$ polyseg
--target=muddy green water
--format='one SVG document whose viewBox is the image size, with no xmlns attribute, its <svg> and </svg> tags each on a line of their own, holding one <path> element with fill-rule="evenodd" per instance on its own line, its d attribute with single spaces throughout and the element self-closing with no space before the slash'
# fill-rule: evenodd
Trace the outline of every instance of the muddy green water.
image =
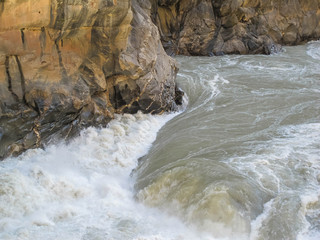
<svg viewBox="0 0 320 240">
<path fill-rule="evenodd" d="M 311 42 L 304 46 L 286 47 L 282 53 L 269 56 L 177 57 L 180 67 L 177 81 L 188 97 L 188 107 L 184 112 L 167 123 L 161 130 L 149 153 L 139 161 L 139 166 L 132 175 L 136 178 L 136 198 L 145 205 L 157 208 L 170 215 L 178 217 L 187 226 L 199 232 L 216 238 L 237 239 L 320 239 L 320 104 L 320 42 Z"/>
<path fill-rule="evenodd" d="M 32 149 L 16 158 L 8 158 L 0 163 L 0 239 L 7 240 L 214 240 L 320 240 L 320 42 L 311 42 L 304 46 L 286 47 L 284 53 L 268 56 L 176 57 L 181 66 L 177 81 L 188 97 L 188 105 L 183 112 L 159 116 L 138 113 L 134 115 L 119 115 L 105 128 L 90 128 L 82 132 L 80 136 L 67 144 L 63 142 L 40 149 Z"/>
</svg>

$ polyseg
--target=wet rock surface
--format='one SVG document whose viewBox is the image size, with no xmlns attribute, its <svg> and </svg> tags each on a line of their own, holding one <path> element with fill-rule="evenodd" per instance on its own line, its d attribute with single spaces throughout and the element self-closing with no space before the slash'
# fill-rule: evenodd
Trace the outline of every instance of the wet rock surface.
<svg viewBox="0 0 320 240">
<path fill-rule="evenodd" d="M 240 54 L 268 54 L 279 51 L 282 45 L 296 45 L 312 39 L 319 39 L 320 35 L 320 0 L 153 0 L 152 19 L 159 28 L 162 41 L 167 53 L 171 55 L 177 54 L 188 55 L 207 55 Z"/>
<path fill-rule="evenodd" d="M 150 19 L 151 7 L 150 1 L 84 0 L 41 0 L 37 1 L 27 0 L 16 1 L 12 0 L 0 0 L 0 7 L 0 158 L 18 154 L 27 149 L 41 146 L 59 139 L 66 139 L 78 133 L 80 129 L 89 126 L 104 126 L 112 119 L 115 113 L 134 113 L 140 110 L 146 113 L 158 113 L 176 109 L 176 86 L 174 81 L 177 70 L 174 60 L 167 56 L 162 46 L 157 28 Z"/>
</svg>

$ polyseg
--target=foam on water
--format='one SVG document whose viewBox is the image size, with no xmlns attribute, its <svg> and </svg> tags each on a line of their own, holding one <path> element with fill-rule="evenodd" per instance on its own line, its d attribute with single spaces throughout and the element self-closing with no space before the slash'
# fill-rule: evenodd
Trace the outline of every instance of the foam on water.
<svg viewBox="0 0 320 240">
<path fill-rule="evenodd" d="M 211 111 L 213 106 L 210 104 L 208 105 L 220 92 L 219 88 L 223 85 L 229 84 L 229 81 L 217 73 L 212 76 L 212 64 L 200 64 L 198 68 L 192 72 L 184 73 L 178 73 L 178 77 L 185 80 L 188 84 L 188 90 L 184 89 L 187 92 L 195 96 L 198 96 L 195 102 L 191 102 L 188 107 L 190 107 L 189 112 L 195 111 L 195 110 L 203 108 L 207 111 Z M 203 91 L 204 88 L 207 91 Z"/>
<path fill-rule="evenodd" d="M 320 175 L 320 123 L 312 123 L 298 125 L 284 126 L 278 129 L 276 137 L 252 146 L 252 154 L 232 157 L 226 160 L 227 166 L 231 168 L 241 176 L 245 176 L 245 180 L 238 187 L 243 188 L 242 193 L 252 185 L 246 185 L 246 181 L 259 185 L 255 192 L 260 195 L 259 188 L 273 197 L 265 203 L 262 210 L 256 218 L 252 217 L 250 222 L 250 217 L 236 208 L 241 204 L 248 206 L 259 203 L 255 200 L 250 200 L 250 194 L 244 194 L 245 198 L 234 199 L 234 195 L 230 195 L 230 189 L 223 184 L 220 179 L 224 179 L 225 184 L 229 181 L 228 174 L 232 173 L 232 169 L 223 170 L 220 164 L 211 169 L 209 162 L 205 163 L 210 172 L 216 170 L 214 174 L 219 179 L 216 184 L 212 182 L 205 185 L 205 181 L 201 181 L 201 176 L 207 174 L 204 168 L 202 175 L 198 175 L 197 168 L 201 163 L 199 159 L 188 162 L 187 158 L 184 164 L 171 165 L 167 170 L 155 171 L 152 175 L 157 176 L 138 192 L 137 197 L 144 203 L 149 206 L 157 207 L 181 219 L 189 225 L 194 226 L 200 231 L 216 237 L 224 236 L 228 239 L 295 239 L 297 235 L 299 240 L 307 239 L 312 240 L 318 239 L 320 227 L 320 189 L 319 185 Z M 246 226 L 249 217 L 250 227 Z M 235 205 L 235 200 L 239 201 Z"/>
<path fill-rule="evenodd" d="M 308 43 L 307 50 L 307 54 L 314 59 L 319 60 L 320 60 L 320 41 L 312 41 Z"/>
<path fill-rule="evenodd" d="M 119 116 L 104 129 L 89 128 L 68 145 L 63 143 L 43 149 L 30 150 L 17 158 L 10 158 L 0 163 L 0 239 L 30 239 L 103 240 L 206 240 L 218 238 L 225 239 L 284 239 L 315 240 L 320 238 L 320 158 L 320 122 L 316 114 L 319 88 L 318 81 L 319 72 L 318 63 L 319 42 L 313 42 L 304 47 L 290 48 L 279 55 L 265 56 L 225 56 L 217 58 L 194 58 L 184 57 L 179 60 L 186 69 L 178 73 L 178 79 L 190 98 L 189 108 L 163 129 L 147 157 L 141 159 L 139 166 L 132 175 L 139 158 L 146 155 L 160 128 L 175 115 L 155 116 L 140 114 Z M 136 182 L 141 188 L 133 189 Z M 148 208 L 142 203 L 159 209 Z"/>
<path fill-rule="evenodd" d="M 290 238 L 289 234 L 293 233 L 292 237 L 296 236 L 294 231 L 298 231 L 298 239 L 310 239 L 314 240 L 319 239 L 320 221 L 320 188 L 319 184 L 320 176 L 320 123 L 312 123 L 293 126 L 285 126 L 278 130 L 279 137 L 263 143 L 259 145 L 253 150 L 254 154 L 229 159 L 228 162 L 231 166 L 259 183 L 261 187 L 274 193 L 274 198 L 264 205 L 264 210 L 251 224 L 251 229 L 250 239 L 258 239 L 269 234 L 269 236 L 278 239 L 285 236 Z M 285 223 L 292 228 L 290 232 L 277 232 L 272 228 L 277 221 Z"/>
<path fill-rule="evenodd" d="M 178 76 L 178 81 L 190 97 L 189 108 L 173 122 L 169 123 L 159 136 L 162 141 L 157 142 L 148 155 L 141 160 L 141 164 L 136 171 L 138 176 L 136 185 L 138 199 L 146 205 L 159 208 L 181 219 L 187 224 L 217 237 L 223 236 L 229 239 L 239 239 L 239 235 L 246 239 L 297 239 L 319 239 L 320 223 L 319 183 L 320 179 L 320 149 L 319 96 L 319 73 L 318 62 L 310 58 L 306 53 L 308 46 L 288 47 L 284 52 L 270 56 L 226 56 L 214 58 L 196 58 L 182 57 L 178 59 L 186 69 L 182 69 Z"/>
<path fill-rule="evenodd" d="M 307 218 L 309 222 L 305 223 L 305 228 L 301 231 L 297 237 L 298 240 L 316 240 L 320 239 L 320 190 L 317 192 L 312 192 L 308 193 L 303 196 L 301 196 L 302 205 L 302 209 L 303 213 Z"/>
<path fill-rule="evenodd" d="M 0 164 L 0 239 L 128 239 L 151 240 L 174 239 L 196 239 L 194 233 L 173 217 L 169 217 L 158 211 L 146 208 L 134 200 L 132 186 L 134 180 L 130 177 L 131 170 L 136 166 L 138 158 L 146 154 L 151 144 L 155 140 L 157 131 L 174 115 L 155 116 L 139 114 L 118 116 L 110 123 L 109 127 L 104 129 L 90 128 L 82 132 L 80 136 L 69 144 L 62 144 L 48 147 L 44 150 L 40 149 L 30 150 L 17 158 L 8 158 Z"/>
</svg>

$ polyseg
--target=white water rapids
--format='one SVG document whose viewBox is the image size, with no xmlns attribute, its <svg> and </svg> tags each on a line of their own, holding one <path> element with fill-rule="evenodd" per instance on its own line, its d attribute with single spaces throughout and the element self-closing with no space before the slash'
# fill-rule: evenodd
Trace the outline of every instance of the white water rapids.
<svg viewBox="0 0 320 240">
<path fill-rule="evenodd" d="M 0 239 L 8 239 L 123 240 L 153 240 L 274 239 L 320 240 L 320 42 L 315 41 L 304 46 L 287 47 L 285 52 L 268 56 L 177 57 L 181 69 L 177 80 L 189 98 L 189 105 L 183 113 L 155 116 L 142 114 L 117 116 L 105 129 L 89 128 L 69 144 L 63 143 L 41 149 L 30 150 L 16 158 L 9 158 L 0 163 Z"/>
</svg>

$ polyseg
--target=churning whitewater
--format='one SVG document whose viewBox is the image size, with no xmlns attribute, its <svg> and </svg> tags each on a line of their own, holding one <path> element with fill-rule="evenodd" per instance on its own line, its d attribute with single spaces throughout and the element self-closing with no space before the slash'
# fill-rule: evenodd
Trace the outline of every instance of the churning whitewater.
<svg viewBox="0 0 320 240">
<path fill-rule="evenodd" d="M 130 176 L 131 171 L 136 167 L 138 158 L 146 154 L 151 144 L 155 140 L 157 131 L 174 115 L 155 116 L 139 114 L 118 116 L 110 123 L 108 128 L 102 129 L 90 128 L 82 132 L 81 136 L 68 145 L 62 144 L 48 147 L 44 150 L 40 149 L 30 150 L 18 158 L 10 158 L 1 163 L 0 172 L 0 239 L 120 239 L 168 239 L 188 232 L 178 220 L 169 217 L 156 210 L 148 209 L 134 200 L 133 191 L 133 180 Z"/>
<path fill-rule="evenodd" d="M 80 136 L 68 144 L 63 143 L 41 149 L 30 150 L 16 158 L 9 158 L 0 163 L 0 239 L 130 240 L 207 240 L 211 239 L 278 240 L 283 239 L 320 240 L 320 41 L 315 41 L 302 46 L 285 48 L 283 53 L 265 56 L 176 57 L 181 66 L 177 81 L 189 98 L 186 110 L 180 113 L 157 116 L 138 114 L 117 116 L 106 129 L 90 128 L 82 132 Z"/>
</svg>

